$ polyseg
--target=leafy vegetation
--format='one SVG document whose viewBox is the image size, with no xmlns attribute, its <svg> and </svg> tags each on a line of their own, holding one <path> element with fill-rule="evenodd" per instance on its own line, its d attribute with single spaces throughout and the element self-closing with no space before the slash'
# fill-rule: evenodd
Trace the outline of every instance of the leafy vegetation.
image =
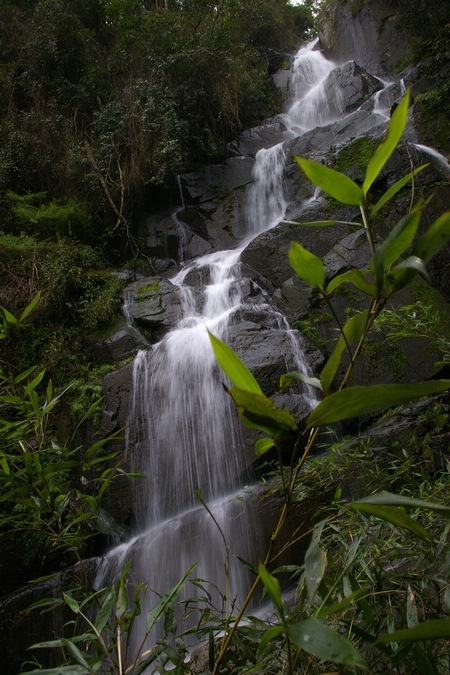
<svg viewBox="0 0 450 675">
<path fill-rule="evenodd" d="M 89 542 L 98 530 L 97 521 L 101 498 L 113 479 L 121 473 L 114 461 L 119 451 L 107 452 L 106 447 L 117 435 L 97 441 L 87 449 L 75 444 L 78 426 L 74 429 L 71 437 L 60 441 L 54 425 L 55 410 L 67 391 L 56 393 L 51 380 L 46 377 L 45 369 L 31 367 L 22 372 L 7 371 L 0 365 L 0 511 L 1 519 L 0 538 L 8 543 L 13 542 L 17 548 L 26 549 L 24 575 L 32 569 L 42 572 L 51 571 L 63 561 L 65 565 L 78 561 L 90 551 Z M 24 330 L 29 316 L 39 302 L 39 293 L 17 318 L 5 308 L 0 308 L 0 339 L 6 340 L 11 331 Z M 86 407 L 79 421 L 79 426 L 94 414 L 102 400 L 98 399 Z"/>
<path fill-rule="evenodd" d="M 261 457 L 279 444 L 284 431 L 298 432 L 290 466 L 279 465 L 279 482 L 284 503 L 266 555 L 255 571 L 255 580 L 239 612 L 233 618 L 216 616 L 208 604 L 199 623 L 190 631 L 199 639 L 208 636 L 208 663 L 200 672 L 320 673 L 338 667 L 384 672 L 445 672 L 450 664 L 446 642 L 450 636 L 448 546 L 450 507 L 448 503 L 448 467 L 445 463 L 433 477 L 415 459 L 393 469 L 396 474 L 408 474 L 401 494 L 382 491 L 349 503 L 337 485 L 331 505 L 317 515 L 318 521 L 313 528 L 303 564 L 274 568 L 273 547 L 297 498 L 304 493 L 302 477 L 315 476 L 329 487 L 328 471 L 334 459 L 319 457 L 308 461 L 321 431 L 345 420 L 394 407 L 450 388 L 450 380 L 435 380 L 409 385 L 400 384 L 353 387 L 347 385 L 351 371 L 391 296 L 425 272 L 425 265 L 450 238 L 450 211 L 440 216 L 420 238 L 416 238 L 423 204 L 414 205 L 382 241 L 373 229 L 372 219 L 418 171 L 412 171 L 371 204 L 370 189 L 400 141 L 407 119 L 409 100 L 408 94 L 393 114 L 386 138 L 376 149 L 367 166 L 362 186 L 331 168 L 298 157 L 298 163 L 309 178 L 340 202 L 360 206 L 361 224 L 373 254 L 369 270 L 353 269 L 328 281 L 321 259 L 294 241 L 288 256 L 295 271 L 326 298 L 339 284 L 350 284 L 368 300 L 368 310 L 351 316 L 339 329 L 338 341 L 318 378 L 308 378 L 308 384 L 317 387 L 322 399 L 306 420 L 302 431 L 293 416 L 265 396 L 251 372 L 225 343 L 210 335 L 215 357 L 232 384 L 229 390 L 243 423 L 264 433 L 255 448 Z M 107 589 L 97 592 L 101 610 L 94 621 L 84 615 L 92 631 L 35 646 L 63 648 L 66 664 L 50 672 L 91 672 L 107 665 L 111 672 L 123 672 L 125 665 L 121 652 L 128 640 L 121 640 L 122 626 L 127 635 L 140 604 L 136 594 L 128 612 L 125 608 L 126 569 L 114 591 Z M 157 616 L 165 616 L 167 637 L 148 652 L 134 654 L 131 672 L 138 673 L 150 666 L 152 672 L 192 672 L 186 659 L 186 634 L 179 635 L 175 643 L 172 606 L 185 577 L 148 613 L 149 630 Z M 274 606 L 274 618 L 244 617 L 248 604 L 260 586 Z M 370 453 L 370 443 L 344 450 L 349 467 Z M 288 574 L 295 592 L 291 600 L 282 594 L 280 579 Z M 344 353 L 348 354 L 348 366 L 339 384 L 337 375 Z M 65 602 L 79 616 L 83 605 L 66 595 Z M 281 387 L 304 377 L 300 373 L 283 375 Z M 79 643 L 92 645 L 94 651 L 78 649 Z M 381 484 L 390 480 L 380 467 Z M 187 612 L 195 599 L 184 602 Z"/>
<path fill-rule="evenodd" d="M 127 242 L 129 256 L 137 253 L 134 237 L 144 206 L 158 198 L 158 185 L 170 190 L 178 173 L 223 155 L 224 145 L 240 131 L 274 112 L 279 97 L 269 75 L 283 62 L 285 50 L 295 46 L 312 24 L 312 14 L 307 8 L 289 6 L 287 0 L 225 0 L 219 3 L 202 0 L 156 2 L 87 0 L 80 2 L 54 0 L 39 0 L 28 3 L 0 3 L 0 112 L 0 212 L 5 232 L 17 234 L 25 227 L 28 234 L 67 236 L 106 249 L 110 258 L 123 256 L 123 242 Z"/>
<path fill-rule="evenodd" d="M 406 618 L 392 599 L 398 589 L 382 590 L 390 610 L 373 611 L 369 604 L 376 592 L 373 586 L 374 578 L 380 578 L 378 560 L 396 570 L 398 550 L 406 556 L 405 545 L 397 538 L 398 529 L 407 531 L 436 548 L 433 555 L 442 555 L 447 542 L 448 526 L 439 531 L 439 546 L 431 533 L 401 508 L 405 506 L 425 508 L 449 517 L 450 507 L 386 493 L 381 493 L 340 507 L 339 525 L 326 537 L 323 530 L 330 521 L 329 515 L 315 527 L 305 559 L 304 568 L 293 611 L 283 600 L 279 580 L 265 568 L 272 556 L 272 548 L 285 522 L 305 462 L 317 442 L 319 431 L 336 423 L 396 406 L 450 388 L 450 380 L 437 380 L 408 385 L 400 384 L 351 387 L 346 385 L 377 318 L 381 316 L 390 297 L 413 281 L 418 274 L 426 275 L 425 265 L 450 238 L 450 211 L 440 216 L 423 236 L 416 240 L 422 207 L 420 203 L 396 224 L 384 241 L 378 241 L 371 220 L 422 167 L 402 178 L 374 203 L 370 203 L 370 189 L 400 141 L 407 121 L 409 98 L 407 94 L 392 116 L 387 135 L 369 160 L 361 187 L 342 173 L 307 159 L 297 158 L 298 163 L 308 178 L 333 198 L 344 204 L 359 206 L 363 230 L 372 253 L 370 268 L 366 270 L 354 268 L 327 281 L 322 260 L 295 241 L 291 246 L 288 257 L 295 272 L 322 295 L 334 313 L 328 295 L 341 284 L 348 283 L 368 298 L 368 309 L 351 317 L 339 327 L 340 336 L 317 381 L 308 378 L 322 393 L 322 399 L 308 417 L 294 449 L 290 468 L 280 467 L 285 502 L 264 561 L 259 565 L 257 577 L 239 613 L 222 640 L 213 673 L 221 672 L 221 665 L 240 630 L 239 625 L 247 606 L 259 583 L 263 584 L 273 603 L 279 621 L 267 626 L 260 639 L 256 658 L 259 665 L 267 647 L 273 658 L 273 642 L 283 641 L 283 652 L 277 656 L 277 662 L 283 661 L 289 674 L 295 672 L 300 663 L 306 664 L 310 672 L 317 672 L 311 657 L 316 658 L 319 670 L 329 662 L 373 669 L 383 659 L 382 671 L 392 667 L 410 667 L 417 659 L 428 672 L 437 672 L 448 664 L 448 656 L 441 642 L 450 636 L 450 621 L 438 611 L 439 618 L 418 615 L 414 592 L 409 585 L 406 594 Z M 237 356 L 215 337 L 211 336 L 212 345 L 219 364 L 234 386 L 229 390 L 244 424 L 270 435 L 257 442 L 257 454 L 263 454 L 278 444 L 282 433 L 297 426 L 295 419 L 262 394 L 257 383 Z M 392 534 L 385 533 L 374 541 L 342 531 L 348 513 L 353 521 L 355 511 L 381 520 Z M 327 555 L 320 542 L 333 549 L 335 531 L 343 549 L 327 566 Z M 355 576 L 353 566 L 363 540 L 368 545 L 363 564 Z M 408 572 L 421 568 L 432 551 L 426 550 L 408 566 Z M 335 380 L 344 353 L 348 353 L 348 365 L 339 386 Z M 447 592 L 446 578 L 439 580 L 439 595 Z M 422 640 L 436 640 L 437 647 L 424 649 Z M 375 558 L 376 541 L 381 551 L 390 550 L 387 560 L 378 552 Z M 370 583 L 369 593 L 362 580 L 367 572 Z M 383 645 L 396 643 L 395 649 L 387 652 Z M 406 629 L 394 630 L 399 621 L 406 625 Z M 346 620 L 346 610 L 351 605 L 350 620 Z M 372 648 L 383 650 L 372 658 Z M 364 617 L 361 625 L 356 618 L 359 612 Z M 303 379 L 298 372 L 288 376 Z"/>
</svg>

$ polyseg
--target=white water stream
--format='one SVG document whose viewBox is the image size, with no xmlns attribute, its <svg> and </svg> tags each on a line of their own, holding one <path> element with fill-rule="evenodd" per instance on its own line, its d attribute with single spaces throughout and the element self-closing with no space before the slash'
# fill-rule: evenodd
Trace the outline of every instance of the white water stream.
<svg viewBox="0 0 450 675">
<path fill-rule="evenodd" d="M 146 476 L 134 485 L 137 536 L 114 549 L 103 558 L 96 585 L 109 584 L 120 572 L 128 559 L 132 559 L 132 574 L 137 583 L 144 582 L 149 590 L 140 617 L 133 629 L 130 652 L 134 652 L 141 641 L 148 609 L 196 563 L 195 576 L 208 582 L 211 602 L 221 612 L 225 606 L 223 596 L 226 587 L 225 550 L 220 528 L 230 549 L 229 596 L 233 604 L 239 606 L 246 594 L 251 578 L 247 568 L 237 560 L 237 556 L 254 563 L 264 552 L 264 527 L 243 490 L 248 473 L 236 414 L 221 386 L 223 379 L 216 364 L 206 329 L 226 340 L 227 329 L 237 318 L 245 303 L 239 258 L 243 250 L 256 235 L 274 226 L 283 219 L 287 204 L 283 192 L 284 150 L 283 143 L 257 152 L 253 175 L 254 181 L 248 191 L 246 240 L 236 249 L 208 254 L 189 263 L 171 281 L 179 288 L 183 313 L 178 325 L 150 350 L 139 352 L 134 363 L 133 401 L 129 416 L 128 451 L 133 460 L 133 468 Z M 292 137 L 335 119 L 341 114 L 340 90 L 325 91 L 324 82 L 335 65 L 325 59 L 312 43 L 298 52 L 293 65 L 292 104 L 285 115 Z M 308 372 L 300 345 L 296 342 L 296 370 Z M 199 502 L 196 492 L 199 488 L 217 524 Z M 275 322 L 294 339 L 283 319 L 273 313 Z M 192 277 L 205 279 L 202 287 L 188 285 Z M 189 586 L 183 597 L 198 595 L 198 589 Z M 149 645 L 162 634 L 160 628 L 151 635 Z M 198 621 L 200 608 L 191 617 L 191 625 Z"/>
</svg>

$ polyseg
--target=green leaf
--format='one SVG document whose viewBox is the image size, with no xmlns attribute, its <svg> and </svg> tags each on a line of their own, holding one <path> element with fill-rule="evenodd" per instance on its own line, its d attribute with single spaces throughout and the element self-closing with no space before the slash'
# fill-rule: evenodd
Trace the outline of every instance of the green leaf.
<svg viewBox="0 0 450 675">
<path fill-rule="evenodd" d="M 321 372 L 320 379 L 324 392 L 329 391 L 335 375 L 340 364 L 343 352 L 348 348 L 346 347 L 362 336 L 366 327 L 367 321 L 367 311 L 350 317 L 344 326 L 333 351 Z"/>
<path fill-rule="evenodd" d="M 447 211 L 438 218 L 431 226 L 428 230 L 419 240 L 413 249 L 413 254 L 424 261 L 424 263 L 428 263 L 431 259 L 450 240 L 450 211 Z"/>
<path fill-rule="evenodd" d="M 273 603 L 282 622 L 285 622 L 285 609 L 283 604 L 280 584 L 277 578 L 270 574 L 261 561 L 258 565 L 258 573 L 261 579 L 261 580 L 269 594 Z"/>
<path fill-rule="evenodd" d="M 323 289 L 325 282 L 325 269 L 321 259 L 306 249 L 297 242 L 292 242 L 289 252 L 289 260 L 292 267 L 298 276 L 315 288 Z"/>
<path fill-rule="evenodd" d="M 305 555 L 305 579 L 309 601 L 312 601 L 316 594 L 326 569 L 327 561 L 327 557 L 325 552 L 321 550 L 319 544 L 324 525 L 327 521 L 323 520 L 314 527 L 313 534 L 309 545 Z"/>
<path fill-rule="evenodd" d="M 362 188 L 365 197 L 369 189 L 378 176 L 396 148 L 402 136 L 407 123 L 410 98 L 410 93 L 408 89 L 403 99 L 397 107 L 392 115 L 388 128 L 386 138 L 378 147 L 368 165 L 364 182 Z"/>
<path fill-rule="evenodd" d="M 297 430 L 297 426 L 294 417 L 288 412 L 280 408 L 276 407 L 273 401 L 262 394 L 253 393 L 242 389 L 234 388 L 228 391 L 233 399 L 244 422 L 252 428 L 256 428 L 274 435 L 284 431 Z"/>
<path fill-rule="evenodd" d="M 320 608 L 317 613 L 317 617 L 326 618 L 327 616 L 338 615 L 342 615 L 342 611 L 351 605 L 357 602 L 360 598 L 368 594 L 367 588 L 361 588 L 353 592 L 349 595 L 345 597 L 339 602 L 335 604 L 331 605 L 326 605 Z"/>
<path fill-rule="evenodd" d="M 190 574 L 196 565 L 194 563 L 186 572 L 178 583 L 167 592 L 151 610 L 147 613 L 147 630 L 150 631 L 158 620 L 169 606 L 175 601 L 176 597 L 187 581 Z"/>
<path fill-rule="evenodd" d="M 363 193 L 360 187 L 345 175 L 335 170 L 305 158 L 295 157 L 296 162 L 312 182 L 325 192 L 340 202 L 345 204 L 358 206 L 362 203 L 363 197 Z"/>
<path fill-rule="evenodd" d="M 447 641 L 450 637 L 450 620 L 446 619 L 435 619 L 429 621 L 423 622 L 411 628 L 400 630 L 381 636 L 376 640 L 375 645 L 384 644 L 391 642 L 404 642 L 445 639 Z"/>
<path fill-rule="evenodd" d="M 24 392 L 27 396 L 28 395 L 39 385 L 43 378 L 45 374 L 45 369 L 41 371 L 40 371 L 36 377 L 29 383 L 24 387 Z"/>
<path fill-rule="evenodd" d="M 377 291 L 375 284 L 367 281 L 364 275 L 370 273 L 367 271 L 361 270 L 354 268 L 333 278 L 329 283 L 326 290 L 328 294 L 332 293 L 341 283 L 351 283 L 359 290 L 372 297 L 376 297 Z"/>
<path fill-rule="evenodd" d="M 359 503 L 364 503 L 381 505 L 398 506 L 427 509 L 450 518 L 450 507 L 438 503 L 425 501 L 391 493 L 386 491 L 381 492 L 358 500 Z"/>
<path fill-rule="evenodd" d="M 416 209 L 400 220 L 377 250 L 373 259 L 372 270 L 376 276 L 379 286 L 382 287 L 385 272 L 389 270 L 393 264 L 411 244 L 417 231 L 421 217 L 421 209 Z"/>
<path fill-rule="evenodd" d="M 23 311 L 19 319 L 19 323 L 23 322 L 26 317 L 30 314 L 39 301 L 41 296 L 41 292 L 39 290 L 37 293 L 31 301 Z"/>
<path fill-rule="evenodd" d="M 14 383 L 17 384 L 19 383 L 28 377 L 32 372 L 36 370 L 36 366 L 31 366 L 33 367 L 29 368 L 18 375 L 14 378 Z"/>
<path fill-rule="evenodd" d="M 63 593 L 63 596 L 64 600 L 70 608 L 74 613 L 79 613 L 80 609 L 80 605 L 78 603 L 72 596 L 66 593 Z"/>
<path fill-rule="evenodd" d="M 429 164 L 425 164 L 418 167 L 399 180 L 387 190 L 384 194 L 371 210 L 371 215 L 372 217 L 396 194 L 416 175 L 420 172 L 425 168 L 429 166 Z"/>
<path fill-rule="evenodd" d="M 261 456 L 271 449 L 273 447 L 275 447 L 275 442 L 273 438 L 262 438 L 256 442 L 255 447 L 256 455 Z"/>
<path fill-rule="evenodd" d="M 7 322 L 14 325 L 17 325 L 18 323 L 17 319 L 5 308 L 1 306 L 1 311 L 2 311 Z"/>
<path fill-rule="evenodd" d="M 307 428 L 319 427 L 373 412 L 379 411 L 416 400 L 425 396 L 445 391 L 450 388 L 450 380 L 434 380 L 413 384 L 391 384 L 367 386 L 351 387 L 332 394 L 322 401 L 307 418 Z"/>
<path fill-rule="evenodd" d="M 308 385 L 318 389 L 322 390 L 322 386 L 320 380 L 314 377 L 310 377 L 298 372 L 290 372 L 285 374 L 280 377 L 280 389 L 285 389 L 289 387 L 296 382 L 301 382 Z"/>
<path fill-rule="evenodd" d="M 362 657 L 349 641 L 316 618 L 311 617 L 297 623 L 288 626 L 288 634 L 291 640 L 310 654 L 322 660 L 353 666 L 358 666 L 367 670 L 367 666 Z"/>
<path fill-rule="evenodd" d="M 398 527 L 409 530 L 424 540 L 434 540 L 429 532 L 416 521 L 406 514 L 403 510 L 398 507 L 394 506 L 375 505 L 362 502 L 354 502 L 350 505 L 357 510 L 368 514 L 390 523 Z"/>
<path fill-rule="evenodd" d="M 422 260 L 416 256 L 410 256 L 404 260 L 393 268 L 390 271 L 386 276 L 386 281 L 385 288 L 383 290 L 385 297 L 389 297 L 393 293 L 408 285 L 414 277 L 419 274 L 428 280 L 428 274 L 425 266 Z"/>
<path fill-rule="evenodd" d="M 208 332 L 216 360 L 221 368 L 235 386 L 244 390 L 262 394 L 261 388 L 252 374 L 233 350 L 209 331 Z"/>
<path fill-rule="evenodd" d="M 258 659 L 259 659 L 265 648 L 270 642 L 278 637 L 285 632 L 284 626 L 280 625 L 275 625 L 268 628 L 263 635 L 259 643 L 258 650 Z"/>
</svg>

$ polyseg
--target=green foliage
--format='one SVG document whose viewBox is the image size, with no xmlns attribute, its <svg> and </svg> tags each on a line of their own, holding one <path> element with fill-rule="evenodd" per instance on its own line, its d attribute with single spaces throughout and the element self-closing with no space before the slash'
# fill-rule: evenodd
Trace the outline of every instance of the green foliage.
<svg viewBox="0 0 450 675">
<path fill-rule="evenodd" d="M 93 534 L 102 496 L 120 470 L 112 463 L 119 452 L 108 452 L 106 447 L 117 435 L 97 441 L 89 449 L 73 445 L 76 428 L 73 437 L 63 442 L 59 441 L 52 426 L 54 411 L 66 391 L 55 394 L 51 380 L 47 380 L 45 370 L 32 367 L 17 374 L 9 374 L 0 369 L 0 440 L 0 509 L 2 522 L 0 536 L 10 537 L 13 532 L 22 539 L 28 535 L 35 537 L 48 560 L 65 554 L 67 562 L 78 559 L 86 552 L 88 543 Z M 3 307 L 0 312 L 1 329 L 0 337 L 5 339 L 11 328 L 21 329 L 39 301 L 38 294 L 17 318 Z M 97 400 L 84 411 L 79 426 L 94 414 L 101 401 Z"/>
<path fill-rule="evenodd" d="M 346 384 L 375 324 L 392 295 L 426 272 L 425 265 L 450 240 L 450 213 L 442 214 L 421 237 L 417 237 L 423 205 L 415 205 L 381 242 L 377 239 L 372 220 L 415 175 L 414 170 L 371 205 L 372 189 L 399 142 L 407 122 L 409 94 L 394 112 L 386 137 L 369 159 L 361 185 L 328 167 L 298 157 L 299 167 L 322 189 L 342 203 L 360 207 L 361 223 L 355 225 L 365 233 L 373 257 L 368 270 L 353 269 L 329 281 L 321 258 L 294 242 L 288 255 L 295 272 L 322 295 L 336 320 L 329 296 L 340 284 L 349 284 L 353 293 L 364 296 L 368 309 L 350 316 L 343 325 L 338 320 L 339 336 L 319 379 L 309 378 L 323 398 L 307 418 L 304 431 L 300 430 L 294 417 L 265 396 L 251 372 L 226 344 L 210 334 L 211 344 L 218 363 L 232 384 L 228 390 L 244 423 L 269 435 L 258 440 L 256 451 L 259 456 L 278 446 L 285 432 L 298 434 L 289 467 L 280 466 L 279 479 L 285 500 L 264 559 L 260 561 L 252 587 L 236 616 L 215 620 L 208 607 L 193 632 L 197 638 L 209 634 L 209 672 L 320 673 L 339 667 L 384 672 L 413 672 L 418 663 L 422 672 L 439 673 L 449 668 L 445 640 L 449 635 L 448 544 L 450 507 L 448 503 L 448 473 L 433 477 L 433 483 L 407 484 L 414 496 L 383 491 L 349 504 L 343 501 L 338 487 L 332 504 L 325 508 L 313 531 L 303 564 L 273 569 L 273 546 L 300 491 L 302 474 L 308 476 L 308 459 L 319 438 L 319 430 L 345 420 L 390 408 L 450 388 L 450 380 L 432 380 L 411 385 L 399 384 L 352 387 Z M 141 603 L 137 596 L 132 611 L 125 611 L 125 571 L 114 591 L 103 589 L 96 624 L 83 612 L 91 631 L 40 646 L 63 648 L 69 664 L 56 671 L 83 672 L 102 667 L 107 657 L 112 672 L 121 672 L 122 620 L 131 621 Z M 142 657 L 136 653 L 130 672 L 142 672 L 141 666 L 164 670 L 169 660 L 177 673 L 186 670 L 184 642 L 174 643 L 169 635 Z M 274 606 L 275 614 L 271 621 L 249 616 L 242 621 L 249 603 L 260 583 Z M 179 588 L 186 582 L 189 571 L 148 614 L 149 627 L 171 608 Z M 279 577 L 288 573 L 296 585 L 295 602 L 285 602 Z M 281 388 L 305 378 L 300 373 L 288 373 L 281 379 Z M 335 382 L 344 353 L 350 359 L 340 383 Z M 350 456 L 350 462 L 371 450 L 362 443 Z M 82 606 L 70 596 L 64 599 L 77 615 Z M 85 641 L 94 647 L 94 655 L 77 647 Z M 156 665 L 156 658 L 163 658 L 163 666 Z M 111 647 L 104 649 L 106 634 Z M 214 633 L 221 636 L 215 646 Z"/>
<path fill-rule="evenodd" d="M 279 67 L 287 48 L 295 46 L 312 24 L 312 13 L 306 8 L 289 6 L 287 0 L 224 0 L 219 4 L 197 0 L 186 2 L 142 2 L 38 0 L 32 3 L 2 3 L 0 24 L 0 189 L 19 196 L 0 205 L 6 230 L 17 234 L 25 221 L 66 235 L 69 220 L 73 237 L 86 243 L 100 242 L 111 255 L 114 249 L 121 257 L 135 254 L 132 236 L 148 197 L 171 188 L 177 174 L 202 162 L 223 156 L 223 146 L 240 132 L 274 113 L 279 95 L 270 76 Z M 46 193 L 46 204 L 36 204 L 31 196 Z"/>
<path fill-rule="evenodd" d="M 334 314 L 328 295 L 344 282 L 368 298 L 368 310 L 350 316 L 344 325 L 338 322 L 340 334 L 334 349 L 320 375 L 323 398 L 307 418 L 304 432 L 309 433 L 302 456 L 296 456 L 300 443 L 296 443 L 287 480 L 281 467 L 285 503 L 272 536 L 273 542 L 283 525 L 305 461 L 317 441 L 319 429 L 353 418 L 384 410 L 450 388 L 450 380 L 437 380 L 411 384 L 398 384 L 351 387 L 346 385 L 355 363 L 367 342 L 375 321 L 383 312 L 388 298 L 412 281 L 419 274 L 426 276 L 425 264 L 450 240 L 450 212 L 441 215 L 421 237 L 417 238 L 423 205 L 418 204 L 394 226 L 383 242 L 378 242 L 371 219 L 424 167 L 418 168 L 388 190 L 371 209 L 370 191 L 398 144 L 407 123 L 409 100 L 408 92 L 392 115 L 386 137 L 369 158 L 361 186 L 338 171 L 308 159 L 295 158 L 308 178 L 329 195 L 341 203 L 359 207 L 362 221 L 359 226 L 365 233 L 373 256 L 369 270 L 351 269 L 327 284 L 326 273 L 322 260 L 296 242 L 291 245 L 289 259 L 294 271 L 321 294 Z M 366 668 L 366 660 L 356 646 L 380 647 L 386 643 L 404 640 L 414 644 L 414 652 L 437 673 L 440 654 L 439 648 L 432 653 L 421 647 L 421 640 L 439 640 L 448 636 L 450 622 L 441 618 L 420 623 L 411 609 L 407 617 L 407 631 L 392 631 L 393 624 L 387 625 L 388 635 L 375 640 L 384 627 L 378 623 L 374 629 L 374 615 L 366 598 L 360 602 L 365 623 L 356 627 L 354 607 L 361 598 L 373 597 L 373 564 L 367 564 L 367 575 L 372 583 L 371 590 L 353 569 L 363 538 L 347 537 L 345 558 L 337 566 L 328 564 L 326 553 L 320 544 L 326 520 L 316 526 L 307 554 L 294 612 L 284 605 L 278 581 L 263 565 L 259 565 L 258 576 L 271 598 L 280 622 L 267 628 L 261 639 L 260 652 L 282 637 L 285 643 L 287 672 L 294 673 L 294 664 L 306 653 L 324 662 L 341 663 Z M 259 441 L 256 449 L 259 456 L 276 445 L 283 432 L 289 427 L 282 418 L 283 410 L 274 408 L 268 398 L 264 402 L 264 411 L 255 408 L 254 401 L 264 399 L 247 368 L 229 349 L 212 336 L 214 351 L 220 365 L 236 386 L 230 393 L 244 422 L 272 436 Z M 431 510 L 448 517 L 449 507 L 385 493 L 381 493 L 343 508 L 353 521 L 355 512 L 372 516 L 382 522 L 382 527 L 409 531 L 427 546 L 435 546 L 434 536 L 414 518 L 407 514 L 403 507 L 417 507 Z M 239 630 L 239 621 L 256 587 L 255 583 L 234 623 L 224 637 L 213 672 L 217 672 Z M 338 387 L 334 381 L 344 353 L 349 354 L 349 364 Z M 392 655 L 392 662 L 408 662 L 410 650 Z M 352 606 L 352 621 L 346 622 L 346 610 Z M 335 594 L 342 583 L 344 595 Z M 247 380 L 251 385 L 246 391 L 241 390 Z M 290 372 L 288 383 L 296 376 Z M 343 639 L 343 628 L 349 640 Z M 270 560 L 270 548 L 265 560 Z"/>
</svg>

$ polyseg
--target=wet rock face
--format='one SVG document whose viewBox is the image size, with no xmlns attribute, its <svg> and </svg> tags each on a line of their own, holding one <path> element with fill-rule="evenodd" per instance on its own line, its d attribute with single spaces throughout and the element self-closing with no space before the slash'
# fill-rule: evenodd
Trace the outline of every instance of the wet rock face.
<svg viewBox="0 0 450 675">
<path fill-rule="evenodd" d="M 375 74 L 390 74 L 396 71 L 404 57 L 408 42 L 408 37 L 406 33 L 402 33 L 401 26 L 397 25 L 395 12 L 391 3 L 386 0 L 376 0 L 376 2 L 364 3 L 337 2 L 331 3 L 321 16 L 320 37 L 322 45 L 329 50 L 331 58 L 339 62 L 345 61 L 351 58 L 356 60 L 358 64 Z"/>
</svg>

